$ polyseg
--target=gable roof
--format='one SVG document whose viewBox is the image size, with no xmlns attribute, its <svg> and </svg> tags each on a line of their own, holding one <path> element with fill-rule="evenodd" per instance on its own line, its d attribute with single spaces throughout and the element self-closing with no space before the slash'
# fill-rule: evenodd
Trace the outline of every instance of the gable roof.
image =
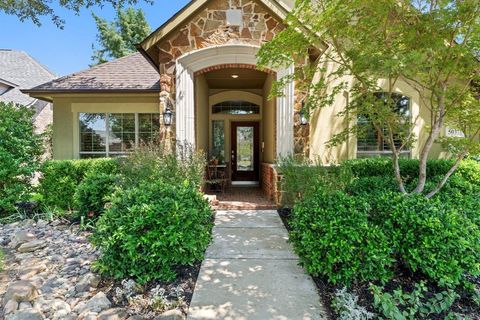
<svg viewBox="0 0 480 320">
<path fill-rule="evenodd" d="M 150 65 L 140 53 L 136 53 L 108 62 L 98 65 L 86 70 L 68 75 L 26 90 L 21 91 L 31 94 L 53 93 L 92 92 L 158 92 L 160 88 L 158 72 Z"/>
<path fill-rule="evenodd" d="M 21 92 L 21 89 L 29 88 L 51 80 L 55 78 L 55 74 L 50 71 L 26 53 L 22 51 L 7 49 L 0 49 L 0 82 L 10 88 L 1 94 L 0 95 L 0 101 L 7 102 L 12 102 L 24 105 L 31 105 L 37 100 Z"/>
<path fill-rule="evenodd" d="M 178 27 L 185 23 L 187 21 L 196 13 L 206 5 L 211 0 L 191 0 L 188 4 L 179 11 L 162 25 L 154 31 L 137 46 L 138 51 L 143 54 L 147 60 L 151 63 L 158 69 L 159 65 L 157 61 L 158 57 L 158 50 L 155 46 L 157 43 L 170 34 Z M 284 19 L 289 11 L 293 8 L 295 0 L 256 0 L 271 10 L 279 18 Z"/>
</svg>

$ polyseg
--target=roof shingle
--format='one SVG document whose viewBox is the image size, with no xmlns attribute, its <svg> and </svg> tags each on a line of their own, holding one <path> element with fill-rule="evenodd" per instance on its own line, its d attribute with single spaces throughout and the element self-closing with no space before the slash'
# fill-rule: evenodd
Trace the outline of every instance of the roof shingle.
<svg viewBox="0 0 480 320">
<path fill-rule="evenodd" d="M 135 53 L 106 63 L 95 66 L 89 69 L 59 78 L 24 91 L 29 93 L 40 92 L 68 92 L 115 91 L 160 91 L 159 74 L 147 60 L 139 53 Z"/>
<path fill-rule="evenodd" d="M 6 49 L 0 49 L 0 82 L 10 88 L 0 95 L 0 101 L 8 102 L 12 102 L 24 105 L 30 105 L 36 101 L 36 99 L 22 93 L 21 89 L 29 88 L 54 79 L 56 76 L 46 68 L 26 53 L 21 51 Z"/>
</svg>

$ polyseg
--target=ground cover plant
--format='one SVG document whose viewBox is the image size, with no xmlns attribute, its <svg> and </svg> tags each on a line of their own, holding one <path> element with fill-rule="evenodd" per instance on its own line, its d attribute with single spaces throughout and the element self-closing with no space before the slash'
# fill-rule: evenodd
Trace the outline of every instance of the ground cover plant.
<svg viewBox="0 0 480 320">
<path fill-rule="evenodd" d="M 323 174 L 323 177 L 311 178 L 305 183 L 296 179 L 286 189 L 297 199 L 287 219 L 291 242 L 303 265 L 327 294 L 325 298 L 334 304 L 334 313 L 342 319 L 349 309 L 361 319 L 367 319 L 361 308 L 376 315 L 372 318 L 401 319 L 478 319 L 480 308 L 476 299 L 480 284 L 480 230 L 479 218 L 480 196 L 480 180 L 476 180 L 480 167 L 480 163 L 473 160 L 464 161 L 441 192 L 429 199 L 421 194 L 406 196 L 399 193 L 387 159 L 365 159 L 348 161 L 339 167 L 332 167 L 322 171 L 312 162 L 307 166 L 308 161 L 288 159 L 280 164 L 280 172 L 294 172 L 301 163 L 303 174 Z M 426 193 L 450 166 L 451 162 L 446 159 L 429 162 L 427 171 L 431 176 L 432 183 L 426 186 Z M 405 159 L 400 162 L 406 173 L 418 167 L 418 160 Z M 416 175 L 404 177 L 406 188 L 414 188 Z M 288 174 L 283 177 L 282 186 L 288 185 L 295 174 Z M 345 178 L 342 183 L 325 181 L 338 178 L 340 171 Z M 341 295 L 342 303 L 337 293 L 344 288 L 350 296 Z M 297 197 L 299 190 L 303 194 L 302 198 Z"/>
</svg>

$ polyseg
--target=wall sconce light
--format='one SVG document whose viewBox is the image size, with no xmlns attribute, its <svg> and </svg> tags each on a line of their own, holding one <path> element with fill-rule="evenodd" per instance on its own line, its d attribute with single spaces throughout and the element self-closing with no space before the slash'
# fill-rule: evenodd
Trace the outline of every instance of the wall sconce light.
<svg viewBox="0 0 480 320">
<path fill-rule="evenodd" d="M 302 101 L 302 109 L 298 112 L 300 119 L 300 123 L 301 125 L 305 125 L 309 124 L 309 120 L 307 116 L 307 112 L 305 110 L 305 101 Z"/>
<path fill-rule="evenodd" d="M 168 127 L 171 126 L 173 118 L 173 111 L 168 107 L 167 107 L 162 115 L 163 115 L 163 121 L 164 125 Z"/>
</svg>

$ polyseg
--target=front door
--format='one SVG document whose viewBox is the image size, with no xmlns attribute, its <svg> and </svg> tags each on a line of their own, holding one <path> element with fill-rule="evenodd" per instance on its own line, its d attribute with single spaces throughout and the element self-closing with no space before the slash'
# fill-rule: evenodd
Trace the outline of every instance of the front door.
<svg viewBox="0 0 480 320">
<path fill-rule="evenodd" d="M 231 147 L 232 181 L 259 181 L 259 122 L 231 122 Z"/>
</svg>

